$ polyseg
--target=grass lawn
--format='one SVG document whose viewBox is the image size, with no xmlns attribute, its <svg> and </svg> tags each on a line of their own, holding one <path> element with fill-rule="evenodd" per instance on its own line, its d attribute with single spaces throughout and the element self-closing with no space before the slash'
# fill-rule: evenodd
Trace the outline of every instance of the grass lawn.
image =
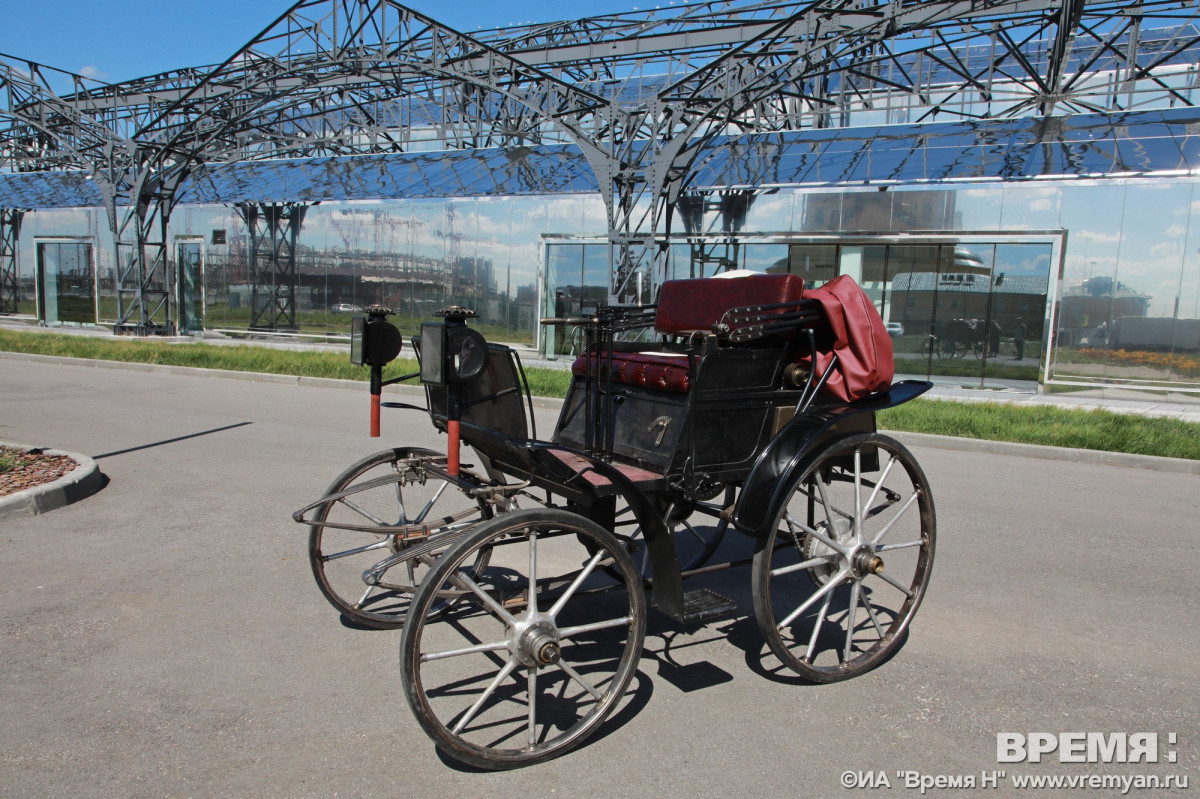
<svg viewBox="0 0 1200 799">
<path fill-rule="evenodd" d="M 879 414 L 879 425 L 882 429 L 1200 460 L 1200 425 L 1177 420 L 1121 414 L 1105 411 L 1080 411 L 1040 406 L 1010 406 L 997 403 L 961 403 L 921 399 Z M 231 346 L 138 339 L 109 338 L 0 330 L 0 350 L 57 356 L 366 381 L 369 370 L 349 363 L 347 352 L 290 351 L 254 345 Z M 526 368 L 531 390 L 537 396 L 557 398 L 565 397 L 570 375 L 560 370 Z M 414 359 L 402 358 L 386 367 L 385 380 L 417 371 Z"/>
</svg>

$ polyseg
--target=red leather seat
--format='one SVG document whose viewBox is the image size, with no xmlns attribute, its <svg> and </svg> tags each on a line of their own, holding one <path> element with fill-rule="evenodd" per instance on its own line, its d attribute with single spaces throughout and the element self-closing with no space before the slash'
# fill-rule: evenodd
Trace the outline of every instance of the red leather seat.
<svg viewBox="0 0 1200 799">
<path fill-rule="evenodd" d="M 654 325 L 657 333 L 664 335 L 686 336 L 696 333 L 708 334 L 729 309 L 743 306 L 768 305 L 799 301 L 803 292 L 803 280 L 797 274 L 757 275 L 727 278 L 684 279 L 664 282 L 661 287 Z M 666 354 L 659 352 L 613 352 L 611 358 L 612 378 L 615 382 L 686 394 L 692 385 L 687 356 Z M 581 355 L 572 365 L 572 374 L 582 377 L 585 373 L 587 358 Z"/>
<path fill-rule="evenodd" d="M 799 301 L 803 293 L 803 279 L 793 274 L 766 274 L 727 278 L 684 279 L 664 282 L 661 288 L 655 322 L 655 330 L 662 335 L 687 335 L 694 332 L 708 333 L 728 310 L 743 306 L 770 305 Z"/>
</svg>

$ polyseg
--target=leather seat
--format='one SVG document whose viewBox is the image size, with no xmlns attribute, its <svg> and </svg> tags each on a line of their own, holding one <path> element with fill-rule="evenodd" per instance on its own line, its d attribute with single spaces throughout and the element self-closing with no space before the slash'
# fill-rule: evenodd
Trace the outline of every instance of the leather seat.
<svg viewBox="0 0 1200 799">
<path fill-rule="evenodd" d="M 799 301 L 803 292 L 803 279 L 793 274 L 763 275 L 755 274 L 740 277 L 691 279 L 668 281 L 661 286 L 654 327 L 660 335 L 687 337 L 694 334 L 709 334 L 729 309 L 745 306 L 770 305 Z M 611 354 L 611 375 L 615 382 L 678 393 L 688 393 L 692 384 L 687 355 L 651 351 L 647 352 L 615 352 Z M 572 373 L 578 377 L 585 376 L 588 358 L 581 354 L 572 365 Z M 596 358 L 591 356 L 594 375 Z"/>
</svg>

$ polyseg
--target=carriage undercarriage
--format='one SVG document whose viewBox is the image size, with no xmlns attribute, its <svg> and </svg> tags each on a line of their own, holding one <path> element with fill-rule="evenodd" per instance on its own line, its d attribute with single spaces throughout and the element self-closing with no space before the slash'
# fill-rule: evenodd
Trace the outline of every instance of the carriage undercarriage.
<svg viewBox="0 0 1200 799">
<path fill-rule="evenodd" d="M 875 412 L 919 396 L 929 384 L 903 381 L 849 400 L 830 396 L 828 380 L 837 379 L 838 357 L 820 358 L 827 312 L 801 293 L 792 275 L 664 284 L 657 309 L 606 308 L 587 318 L 568 321 L 586 331 L 587 345 L 551 439 L 537 439 L 519 357 L 510 348 L 487 344 L 464 323 L 468 312 L 448 308 L 444 322 L 424 325 L 415 343 L 433 425 L 448 434 L 447 452 L 401 446 L 366 457 L 342 473 L 321 498 L 294 515 L 310 528 L 309 560 L 321 591 L 345 617 L 364 626 L 403 628 L 399 660 L 405 696 L 422 728 L 450 756 L 481 768 L 510 768 L 555 757 L 586 740 L 616 708 L 639 664 L 650 606 L 684 626 L 739 612 L 734 601 L 706 587 L 686 590 L 700 576 L 733 566 L 749 569 L 754 617 L 771 654 L 803 678 L 818 683 L 845 680 L 874 668 L 896 652 L 927 588 L 936 538 L 933 502 L 925 474 L 903 444 L 875 430 Z M 383 386 L 378 370 L 395 356 L 378 311 L 361 329 L 375 398 Z M 664 339 L 655 347 L 625 343 L 621 333 L 651 323 Z M 709 562 L 718 549 L 739 555 L 725 564 Z M 719 294 L 718 305 L 684 319 Z"/>
</svg>

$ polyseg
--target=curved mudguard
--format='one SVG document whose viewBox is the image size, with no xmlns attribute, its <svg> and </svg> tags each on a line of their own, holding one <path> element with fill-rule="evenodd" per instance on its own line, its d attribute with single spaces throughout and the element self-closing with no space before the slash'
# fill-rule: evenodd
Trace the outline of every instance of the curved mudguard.
<svg viewBox="0 0 1200 799">
<path fill-rule="evenodd" d="M 839 435 L 839 427 L 846 429 L 847 434 L 862 431 L 854 426 L 862 420 L 860 414 L 876 412 L 900 405 L 920 395 L 932 387 L 932 383 L 924 381 L 902 381 L 892 385 L 889 390 L 855 403 L 821 407 L 794 418 L 773 438 L 756 459 L 739 495 L 732 519 L 733 524 L 745 533 L 757 537 L 771 524 L 787 499 L 788 477 L 798 468 L 806 466 L 805 459 L 817 450 L 817 445 Z"/>
<path fill-rule="evenodd" d="M 553 443 L 536 441 L 513 442 L 513 444 L 533 451 L 554 449 L 566 452 L 586 460 L 595 471 L 610 481 L 628 504 L 643 533 L 650 559 L 653 582 L 652 606 L 677 619 L 682 619 L 683 609 L 683 591 L 681 574 L 673 540 L 661 515 L 656 510 L 654 506 L 629 478 L 604 461 L 574 448 Z"/>
</svg>

